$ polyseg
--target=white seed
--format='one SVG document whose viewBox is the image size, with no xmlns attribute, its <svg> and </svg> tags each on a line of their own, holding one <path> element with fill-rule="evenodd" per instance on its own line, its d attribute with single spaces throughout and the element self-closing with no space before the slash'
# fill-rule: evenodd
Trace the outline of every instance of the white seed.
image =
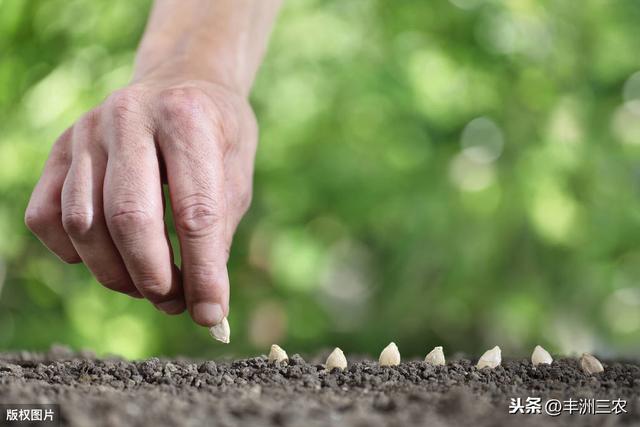
<svg viewBox="0 0 640 427">
<path fill-rule="evenodd" d="M 501 350 L 497 345 L 495 347 L 485 352 L 480 358 L 476 365 L 479 370 L 486 367 L 493 369 L 500 365 L 501 361 Z"/>
<path fill-rule="evenodd" d="M 531 359 L 533 366 L 536 366 L 540 364 L 551 364 L 553 360 L 550 354 L 541 346 L 537 345 L 534 349 L 532 354 Z"/>
<path fill-rule="evenodd" d="M 328 371 L 335 369 L 333 368 L 338 368 L 342 370 L 346 369 L 347 365 L 347 361 L 345 355 L 341 349 L 336 347 L 333 351 L 328 357 L 325 364 Z"/>
<path fill-rule="evenodd" d="M 268 357 L 269 362 L 278 362 L 276 363 L 284 362 L 289 360 L 288 357 L 287 353 L 279 346 L 275 344 L 274 343 L 271 347 Z"/>
<path fill-rule="evenodd" d="M 592 355 L 588 353 L 583 353 L 583 354 L 580 360 L 580 365 L 584 372 L 590 375 L 593 374 L 603 372 L 604 370 L 603 366 L 599 360 Z"/>
<path fill-rule="evenodd" d="M 445 357 L 443 351 L 443 347 L 441 346 L 436 346 L 431 352 L 427 354 L 424 360 L 430 364 L 438 366 L 445 365 Z"/>
<path fill-rule="evenodd" d="M 380 355 L 379 360 L 379 366 L 394 366 L 400 364 L 400 354 L 398 349 L 395 343 L 391 342 L 388 346 L 383 349 Z"/>
<path fill-rule="evenodd" d="M 225 316 L 220 323 L 214 326 L 209 329 L 210 335 L 215 339 L 221 342 L 226 343 L 230 343 L 230 327 L 228 321 Z"/>
</svg>

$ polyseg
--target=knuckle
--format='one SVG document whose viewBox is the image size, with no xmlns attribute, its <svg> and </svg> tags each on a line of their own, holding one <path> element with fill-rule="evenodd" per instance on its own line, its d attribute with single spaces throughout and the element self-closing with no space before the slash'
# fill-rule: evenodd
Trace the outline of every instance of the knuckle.
<svg viewBox="0 0 640 427">
<path fill-rule="evenodd" d="M 56 220 L 54 212 L 48 209 L 45 209 L 29 205 L 26 210 L 24 219 L 26 227 L 34 233 L 37 234 L 41 233 L 53 224 Z"/>
<path fill-rule="evenodd" d="M 93 216 L 91 212 L 84 210 L 72 209 L 62 213 L 62 222 L 64 230 L 66 231 L 68 235 L 76 237 L 82 237 L 89 233 L 92 227 L 93 221 Z"/>
<path fill-rule="evenodd" d="M 182 202 L 176 212 L 175 224 L 178 231 L 184 234 L 188 237 L 198 237 L 202 235 L 209 234 L 213 228 L 220 224 L 224 216 L 224 206 L 217 202 L 212 197 L 202 194 L 196 194 L 183 199 Z"/>
<path fill-rule="evenodd" d="M 55 165 L 59 167 L 62 166 L 62 167 L 66 166 L 70 163 L 71 159 L 71 141 L 73 130 L 73 125 L 64 131 L 53 144 L 50 155 L 48 161 L 50 161 Z"/>
<path fill-rule="evenodd" d="M 143 274 L 134 279 L 136 288 L 147 298 L 153 302 L 161 301 L 166 296 L 170 289 L 170 284 L 167 280 L 163 280 L 159 276 L 152 274 Z"/>
<path fill-rule="evenodd" d="M 195 125 L 201 121 L 210 102 L 209 98 L 202 90 L 195 88 L 169 88 L 160 93 L 160 113 L 162 120 L 170 125 L 188 128 Z"/>
<path fill-rule="evenodd" d="M 79 118 L 73 126 L 73 131 L 80 131 L 85 134 L 89 134 L 97 127 L 99 119 L 99 109 L 95 109 L 87 112 Z"/>
<path fill-rule="evenodd" d="M 225 283 L 220 272 L 220 267 L 214 263 L 210 262 L 196 265 L 191 265 L 189 269 L 188 276 L 189 284 L 188 289 L 191 299 L 196 301 L 209 299 L 218 297 L 223 290 L 224 284 Z"/>
<path fill-rule="evenodd" d="M 242 132 L 248 132 L 248 135 L 253 135 L 255 118 L 249 108 L 249 115 L 246 115 L 246 109 L 241 108 L 232 98 L 226 97 L 220 97 L 215 101 L 217 114 L 213 117 L 216 127 L 219 131 L 224 141 L 235 141 Z M 247 116 L 241 119 L 243 113 Z"/>
<path fill-rule="evenodd" d="M 152 217 L 148 210 L 130 203 L 123 203 L 116 206 L 114 210 L 109 217 L 109 221 L 110 229 L 120 237 L 134 231 L 148 227 L 153 221 Z"/>
<path fill-rule="evenodd" d="M 140 115 L 141 105 L 141 96 L 137 91 L 129 89 L 124 89 L 114 92 L 107 100 L 106 105 L 112 119 L 114 126 L 119 127 L 126 126 L 134 119 Z"/>
<path fill-rule="evenodd" d="M 69 143 L 72 137 L 73 130 L 73 126 L 69 126 L 71 127 L 66 128 L 64 132 L 62 132 L 55 141 L 52 147 L 52 151 L 58 147 L 63 146 Z"/>
</svg>

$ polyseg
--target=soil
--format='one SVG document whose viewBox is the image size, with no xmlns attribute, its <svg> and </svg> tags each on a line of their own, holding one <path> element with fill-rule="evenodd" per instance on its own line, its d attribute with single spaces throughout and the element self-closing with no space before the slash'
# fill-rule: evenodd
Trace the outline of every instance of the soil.
<svg viewBox="0 0 640 427">
<path fill-rule="evenodd" d="M 0 353 L 0 403 L 59 403 L 61 424 L 72 426 L 143 426 L 203 426 L 413 426 L 489 426 L 516 425 L 520 427 L 557 425 L 640 426 L 640 362 L 604 360 L 605 372 L 591 376 L 583 374 L 576 359 L 565 358 L 534 368 L 528 360 L 506 360 L 496 369 L 476 370 L 472 360 L 462 358 L 448 362 L 446 366 L 435 367 L 420 361 L 405 362 L 395 367 L 380 367 L 372 360 L 351 361 L 346 371 L 327 372 L 321 363 L 329 352 L 305 360 L 297 355 L 292 356 L 288 364 L 272 365 L 264 356 L 233 361 L 162 360 L 157 358 L 134 362 L 116 358 L 98 359 L 88 352 L 75 353 L 57 346 L 47 353 Z M 562 414 L 556 418 L 543 414 L 509 414 L 510 398 L 541 397 L 543 403 L 552 398 L 561 400 L 587 398 L 627 400 L 626 413 L 618 415 Z"/>
</svg>

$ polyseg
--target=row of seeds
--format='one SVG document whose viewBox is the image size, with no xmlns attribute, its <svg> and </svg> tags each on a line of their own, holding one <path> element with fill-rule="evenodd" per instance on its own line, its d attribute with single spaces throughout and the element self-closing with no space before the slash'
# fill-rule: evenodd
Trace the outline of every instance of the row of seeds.
<svg viewBox="0 0 640 427">
<path fill-rule="evenodd" d="M 488 350 L 481 356 L 476 365 L 479 370 L 484 368 L 493 369 L 500 365 L 502 360 L 501 355 L 501 349 L 497 346 Z M 383 349 L 379 357 L 379 366 L 395 366 L 400 364 L 401 357 L 398 348 L 395 343 L 392 342 Z M 580 359 L 580 365 L 584 372 L 590 375 L 604 371 L 603 366 L 599 360 L 589 353 L 583 353 Z M 328 371 L 335 369 L 345 370 L 347 366 L 347 360 L 342 350 L 336 347 L 326 360 L 325 366 Z M 539 345 L 534 348 L 531 358 L 532 365 L 551 364 L 553 361 L 551 354 Z M 445 365 L 445 358 L 442 346 L 437 346 L 425 356 L 425 362 L 437 366 Z M 271 346 L 268 361 L 278 363 L 288 361 L 288 354 L 279 346 L 275 344 Z"/>
</svg>

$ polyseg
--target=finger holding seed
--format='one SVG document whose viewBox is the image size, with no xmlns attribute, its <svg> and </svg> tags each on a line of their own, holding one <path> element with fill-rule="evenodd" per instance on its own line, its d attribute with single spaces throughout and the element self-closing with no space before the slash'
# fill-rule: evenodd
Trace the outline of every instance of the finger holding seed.
<svg viewBox="0 0 640 427">
<path fill-rule="evenodd" d="M 379 360 L 379 366 L 394 366 L 399 365 L 401 360 L 399 351 L 395 343 L 391 342 L 388 346 L 383 349 L 380 355 Z"/>
<path fill-rule="evenodd" d="M 479 369 L 488 368 L 493 369 L 501 364 L 501 350 L 497 345 L 495 347 L 487 351 L 482 355 L 477 363 L 476 367 Z"/>
<path fill-rule="evenodd" d="M 325 364 L 326 370 L 330 372 L 335 368 L 342 370 L 347 369 L 347 361 L 345 355 L 341 349 L 336 347 L 333 351 L 328 357 Z"/>
<path fill-rule="evenodd" d="M 424 360 L 428 363 L 435 366 L 440 366 L 445 365 L 445 357 L 443 351 L 443 346 L 436 346 L 431 352 L 427 354 Z"/>
</svg>

